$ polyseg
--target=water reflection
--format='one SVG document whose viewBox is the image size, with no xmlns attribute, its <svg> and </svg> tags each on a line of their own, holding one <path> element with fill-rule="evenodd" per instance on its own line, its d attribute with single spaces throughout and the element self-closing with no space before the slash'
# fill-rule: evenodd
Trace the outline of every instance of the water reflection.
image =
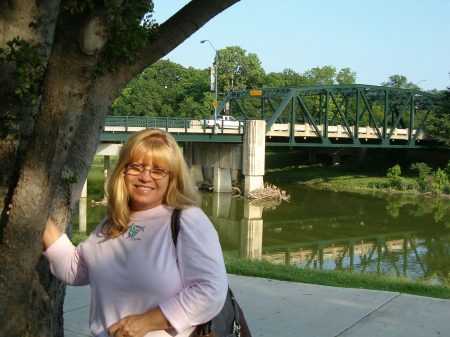
<svg viewBox="0 0 450 337">
<path fill-rule="evenodd" d="M 259 205 L 227 195 L 203 194 L 202 207 L 215 225 L 219 233 L 223 249 L 229 251 L 238 251 L 241 257 L 260 258 L 273 262 L 322 269 L 400 276 L 404 276 L 410 279 L 427 278 L 439 276 L 449 279 L 450 254 L 449 243 L 450 203 L 448 199 L 433 197 L 375 194 L 360 194 L 319 190 L 304 186 L 279 186 L 291 195 L 291 203 L 282 203 L 278 205 Z M 231 211 L 227 212 L 224 205 L 229 205 Z"/>
<path fill-rule="evenodd" d="M 240 257 L 263 259 L 276 263 L 293 264 L 302 267 L 399 276 L 404 276 L 410 279 L 428 278 L 438 276 L 450 281 L 450 200 L 437 197 L 411 196 L 369 193 L 361 194 L 312 189 L 308 186 L 278 186 L 291 195 L 291 202 L 273 203 L 268 204 L 232 196 L 226 193 L 201 193 L 201 206 L 218 231 L 223 250 L 238 252 Z M 104 208 L 100 206 L 103 210 L 103 215 L 99 217 L 99 210 L 93 211 L 88 207 L 88 231 L 93 229 L 104 216 Z"/>
</svg>

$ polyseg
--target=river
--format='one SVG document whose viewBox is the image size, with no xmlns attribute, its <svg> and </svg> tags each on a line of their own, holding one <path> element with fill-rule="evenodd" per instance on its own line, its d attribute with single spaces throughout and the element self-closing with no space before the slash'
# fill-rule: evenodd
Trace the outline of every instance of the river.
<svg viewBox="0 0 450 337">
<path fill-rule="evenodd" d="M 242 257 L 264 259 L 272 262 L 328 270 L 337 270 L 404 277 L 412 280 L 423 279 L 438 282 L 443 280 L 450 281 L 450 199 L 433 196 L 395 194 L 375 192 L 358 193 L 319 189 L 303 185 L 277 185 L 291 196 L 290 201 L 263 203 L 221 193 L 213 193 L 201 192 L 201 207 L 211 220 L 218 231 L 223 250 L 237 254 Z M 92 230 L 105 215 L 105 207 L 95 206 L 87 209 L 87 231 Z"/>
</svg>

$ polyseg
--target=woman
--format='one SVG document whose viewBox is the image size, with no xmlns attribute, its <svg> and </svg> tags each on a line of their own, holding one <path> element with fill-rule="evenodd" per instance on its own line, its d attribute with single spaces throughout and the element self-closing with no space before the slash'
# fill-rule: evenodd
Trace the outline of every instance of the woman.
<svg viewBox="0 0 450 337">
<path fill-rule="evenodd" d="M 169 133 L 158 129 L 146 129 L 131 136 L 124 144 L 119 154 L 115 170 L 108 183 L 107 218 L 94 230 L 86 241 L 75 248 L 65 235 L 61 234 L 49 218 L 43 238 L 44 254 L 50 262 L 52 273 L 68 285 L 90 285 L 92 289 L 90 327 L 94 336 L 144 336 L 148 337 L 167 336 L 189 336 L 194 326 L 207 322 L 219 313 L 224 303 L 227 292 L 227 278 L 217 233 L 208 218 L 196 205 L 196 193 L 183 157 L 177 143 Z M 177 247 L 173 243 L 170 224 L 171 215 L 174 208 L 182 209 Z"/>
</svg>

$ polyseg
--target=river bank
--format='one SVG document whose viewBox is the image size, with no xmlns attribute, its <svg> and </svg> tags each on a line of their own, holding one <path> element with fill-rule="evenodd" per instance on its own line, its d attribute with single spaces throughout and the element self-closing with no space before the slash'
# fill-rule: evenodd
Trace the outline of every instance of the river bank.
<svg viewBox="0 0 450 337">
<path fill-rule="evenodd" d="M 388 166 L 394 164 L 387 162 L 383 165 L 369 166 L 364 167 L 358 162 L 354 166 L 334 167 L 319 165 L 298 165 L 299 159 L 298 153 L 287 151 L 280 152 L 268 152 L 266 156 L 266 167 L 265 181 L 275 184 L 304 184 L 314 188 L 363 194 L 370 193 L 391 194 L 400 194 L 411 197 L 422 195 L 437 196 L 448 199 L 450 195 L 436 189 L 435 174 L 424 164 L 428 178 L 422 172 L 414 173 L 409 169 L 403 177 L 397 176 L 398 186 L 393 186 Z M 264 261 L 254 261 L 226 257 L 228 272 L 241 275 L 263 277 L 306 283 L 355 288 L 396 291 L 401 293 L 450 299 L 450 289 L 444 277 L 444 283 L 439 285 L 425 281 L 411 281 L 404 278 L 362 274 L 355 274 L 339 271 L 325 271 L 313 269 L 298 268 L 294 266 L 277 265 Z M 420 177 L 426 184 L 421 185 L 429 190 L 419 189 Z M 284 163 L 284 167 L 280 167 L 280 163 Z M 438 174 L 444 171 L 438 170 Z"/>
<path fill-rule="evenodd" d="M 277 280 L 312 284 L 337 287 L 362 289 L 386 291 L 396 292 L 413 295 L 445 299 L 450 299 L 450 286 L 445 284 L 438 284 L 420 281 L 410 281 L 405 278 L 397 277 L 381 276 L 370 274 L 351 273 L 340 271 L 335 271 L 319 270 L 311 268 L 299 268 L 293 265 L 286 265 L 276 264 L 263 260 L 255 260 L 240 258 L 225 252 L 224 257 L 227 273 L 243 276 L 252 276 Z M 72 237 L 72 242 L 76 245 L 88 238 L 85 234 L 74 231 Z"/>
<path fill-rule="evenodd" d="M 298 184 L 306 184 L 318 187 L 358 192 L 363 191 L 379 191 L 385 193 L 420 194 L 438 195 L 444 197 L 450 196 L 450 162 L 444 168 L 428 166 L 425 162 L 412 163 L 400 158 L 392 158 L 386 155 L 365 160 L 353 160 L 342 166 L 331 166 L 320 164 L 310 164 L 302 151 L 285 149 L 280 151 L 266 151 L 266 168 L 264 180 L 273 184 L 281 183 Z"/>
<path fill-rule="evenodd" d="M 405 278 L 360 274 L 356 272 L 352 273 L 341 271 L 328 271 L 309 268 L 299 268 L 294 265 L 275 264 L 261 260 L 249 260 L 236 257 L 224 252 L 227 271 L 232 274 L 247 276 L 253 276 L 279 280 L 342 287 L 393 291 L 406 294 L 448 299 L 450 298 L 450 289 L 445 276 L 443 284 L 437 284 L 432 281 L 410 281 Z M 272 167 L 269 161 L 265 180 L 274 184 L 282 183 L 297 184 L 308 184 L 316 188 L 363 193 L 404 193 L 406 198 L 413 198 L 420 193 L 412 191 L 398 191 L 391 189 L 384 189 L 378 188 L 390 180 L 380 172 L 359 172 L 342 168 L 333 168 L 320 165 L 308 166 L 301 166 L 288 161 L 293 157 L 288 152 L 288 160 L 278 160 L 278 167 Z M 101 180 L 102 174 L 98 169 L 99 182 L 97 188 L 91 188 L 90 191 L 97 191 L 101 193 L 102 184 Z M 85 239 L 81 235 L 78 241 Z M 419 204 L 425 204 L 423 200 Z M 389 211 L 394 212 L 394 208 Z"/>
<path fill-rule="evenodd" d="M 370 274 L 351 273 L 342 271 L 319 270 L 310 268 L 299 268 L 293 265 L 286 265 L 276 264 L 263 260 L 252 260 L 239 258 L 226 253 L 224 255 L 226 268 L 228 273 L 244 276 L 251 276 L 284 281 L 296 282 L 328 286 L 350 288 L 397 292 L 407 294 L 445 299 L 450 299 L 450 287 L 447 285 L 442 285 L 420 281 L 410 281 L 405 278 L 397 277 L 381 276 Z"/>
</svg>

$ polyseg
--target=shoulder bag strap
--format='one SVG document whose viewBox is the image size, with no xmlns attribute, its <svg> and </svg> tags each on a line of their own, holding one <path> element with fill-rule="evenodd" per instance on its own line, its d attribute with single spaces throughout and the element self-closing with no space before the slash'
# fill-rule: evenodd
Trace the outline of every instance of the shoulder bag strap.
<svg viewBox="0 0 450 337">
<path fill-rule="evenodd" d="M 180 222 L 181 210 L 179 209 L 174 209 L 172 214 L 171 221 L 171 228 L 173 241 L 175 246 L 177 245 L 177 240 L 178 234 L 180 230 Z"/>
<path fill-rule="evenodd" d="M 240 317 L 239 312 L 238 305 L 235 298 L 233 293 L 229 287 L 228 289 L 229 295 L 232 306 L 234 313 L 233 328 L 233 332 L 231 336 L 241 336 L 240 331 L 241 326 L 240 323 Z M 181 209 L 174 209 L 171 218 L 171 224 L 172 238 L 176 248 L 178 234 L 180 230 L 180 223 Z M 200 325 L 196 329 L 197 335 L 209 335 L 211 332 L 212 324 L 212 320 L 208 322 Z"/>
</svg>

